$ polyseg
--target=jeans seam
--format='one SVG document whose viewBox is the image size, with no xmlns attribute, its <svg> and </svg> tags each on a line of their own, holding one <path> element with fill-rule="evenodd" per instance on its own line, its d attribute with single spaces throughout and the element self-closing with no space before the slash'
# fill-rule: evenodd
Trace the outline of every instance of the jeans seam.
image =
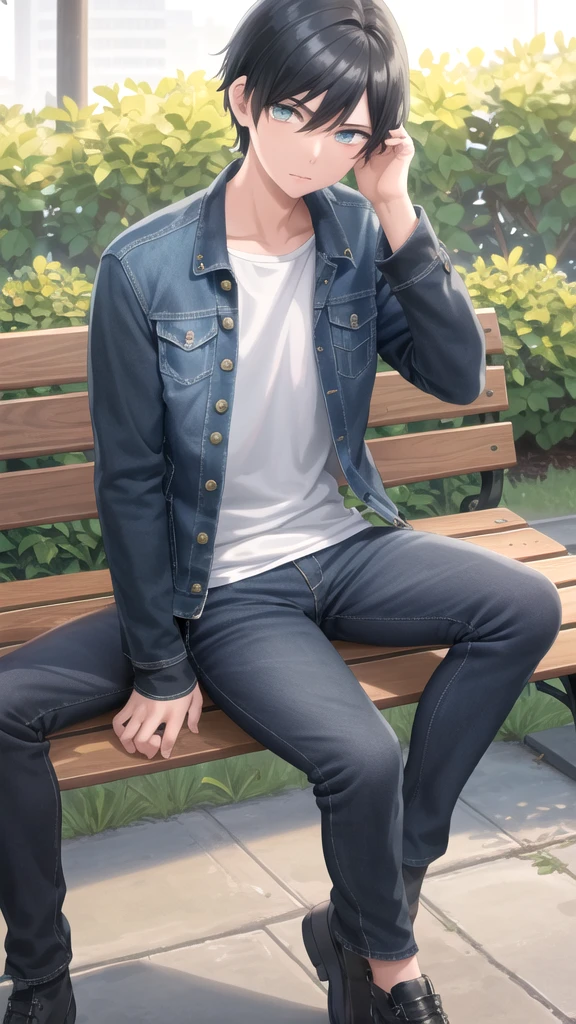
<svg viewBox="0 0 576 1024">
<path fill-rule="evenodd" d="M 304 570 L 298 565 L 296 560 L 294 560 L 293 563 L 297 569 L 298 569 L 305 579 L 314 599 L 315 617 L 315 622 L 317 626 L 319 623 L 319 611 L 318 604 L 315 592 L 315 588 L 311 584 Z"/>
<path fill-rule="evenodd" d="M 333 929 L 333 935 L 337 938 L 341 945 L 355 953 L 366 958 L 371 958 L 395 961 L 405 959 L 415 955 L 419 952 L 419 948 L 415 942 L 406 951 L 399 954 L 386 954 L 378 953 L 369 949 L 363 950 L 344 939 L 336 929 Z"/>
<path fill-rule="evenodd" d="M 360 929 L 367 946 L 368 944 L 362 923 L 362 915 L 360 907 L 343 874 L 337 855 L 334 840 L 332 825 L 333 812 L 332 807 L 332 796 L 328 784 L 318 766 L 307 757 L 304 753 L 292 745 L 289 741 L 275 733 L 269 726 L 260 721 L 239 705 L 228 695 L 218 687 L 208 675 L 200 667 L 195 657 L 191 654 L 191 660 L 198 676 L 207 680 L 214 689 L 224 696 L 234 705 L 262 728 L 290 747 L 302 758 L 315 768 L 328 792 L 330 810 L 329 815 L 330 832 L 335 861 L 345 886 L 357 907 L 360 924 Z"/>
<path fill-rule="evenodd" d="M 442 701 L 448 690 L 459 673 L 465 664 L 473 644 L 469 640 L 466 655 L 462 662 L 446 685 L 436 704 L 436 706 L 430 720 L 422 753 L 418 778 L 417 785 L 408 805 L 405 807 L 405 811 L 412 805 L 417 795 L 419 790 L 423 772 L 426 754 L 429 742 L 430 734 L 433 722 Z"/>
<path fill-rule="evenodd" d="M 466 621 L 446 616 L 427 616 L 405 617 L 377 616 L 363 616 L 339 614 L 325 616 L 325 619 L 332 619 L 336 618 L 378 622 L 393 621 L 437 621 L 454 622 L 465 625 L 476 632 L 476 627 Z"/>
<path fill-rule="evenodd" d="M 100 699 L 115 693 L 121 693 L 133 689 L 133 683 L 129 686 L 121 689 L 117 689 L 89 697 L 79 701 L 73 701 L 67 704 L 64 704 L 53 707 L 40 712 L 32 719 L 24 723 L 28 727 L 39 718 L 54 711 L 59 711 L 65 708 L 76 706 L 94 700 Z"/>
<path fill-rule="evenodd" d="M 45 977 L 30 979 L 25 979 L 13 974 L 7 974 L 12 980 L 24 983 L 31 986 L 41 984 L 55 977 L 67 967 L 71 962 L 73 956 L 70 956 L 65 963 Z"/>
<path fill-rule="evenodd" d="M 56 853 L 54 874 L 53 887 L 55 900 L 54 909 L 53 929 L 55 934 L 66 950 L 66 945 L 65 940 L 56 923 L 57 903 L 57 886 L 56 882 L 58 867 L 58 814 L 55 815 L 54 849 Z M 46 753 L 46 740 L 42 745 L 42 751 L 49 777 L 53 788 L 56 805 L 58 809 L 58 794 L 54 782 L 53 773 L 54 769 L 50 765 Z"/>
</svg>

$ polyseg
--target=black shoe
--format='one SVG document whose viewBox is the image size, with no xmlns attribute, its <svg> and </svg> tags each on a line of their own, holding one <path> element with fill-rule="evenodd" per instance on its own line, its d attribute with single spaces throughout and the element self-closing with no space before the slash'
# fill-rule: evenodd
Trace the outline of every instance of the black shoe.
<svg viewBox="0 0 576 1024">
<path fill-rule="evenodd" d="M 441 997 L 436 993 L 428 976 L 423 975 L 419 978 L 392 985 L 391 994 L 371 983 L 373 1001 L 371 1013 L 374 1024 L 394 1024 L 398 1021 L 412 1021 L 421 1024 L 450 1024 L 442 1006 Z"/>
<path fill-rule="evenodd" d="M 64 972 L 49 982 L 13 992 L 9 999 L 3 1024 L 76 1024 L 76 1005 L 68 967 Z"/>
<path fill-rule="evenodd" d="M 328 1011 L 330 1024 L 368 1024 L 371 1018 L 372 993 L 370 987 L 371 972 L 367 959 L 344 948 L 333 934 L 334 906 L 330 900 L 313 907 L 302 920 L 302 930 L 305 947 L 320 980 L 329 982 L 328 997 Z"/>
<path fill-rule="evenodd" d="M 419 897 L 421 888 L 428 866 L 411 866 L 402 864 L 402 872 L 409 908 L 410 919 L 413 924 L 419 908 Z"/>
</svg>

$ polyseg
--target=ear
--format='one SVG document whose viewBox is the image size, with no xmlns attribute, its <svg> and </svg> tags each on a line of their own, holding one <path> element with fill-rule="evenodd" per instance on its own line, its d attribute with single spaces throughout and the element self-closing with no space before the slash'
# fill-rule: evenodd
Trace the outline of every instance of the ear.
<svg viewBox="0 0 576 1024">
<path fill-rule="evenodd" d="M 246 97 L 244 92 L 247 80 L 247 76 L 241 76 L 234 81 L 230 87 L 229 92 L 229 104 L 239 124 L 244 127 L 249 127 L 251 120 L 251 116 L 249 110 L 249 102 Z"/>
</svg>

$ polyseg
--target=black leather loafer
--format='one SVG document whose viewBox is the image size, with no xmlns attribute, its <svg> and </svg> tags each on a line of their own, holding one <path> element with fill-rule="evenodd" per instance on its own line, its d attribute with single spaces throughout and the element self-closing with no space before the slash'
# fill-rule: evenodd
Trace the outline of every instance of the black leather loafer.
<svg viewBox="0 0 576 1024">
<path fill-rule="evenodd" d="M 31 986 L 18 992 L 14 991 L 8 1001 L 6 1013 L 2 1024 L 76 1024 L 76 1004 L 68 967 L 63 974 L 57 976 L 52 982 L 37 986 Z"/>
<path fill-rule="evenodd" d="M 419 1024 L 449 1024 L 448 1018 L 443 1010 L 441 998 L 436 992 L 428 976 L 422 974 L 420 978 L 399 983 L 393 986 L 389 994 L 371 982 L 371 988 L 373 997 L 372 1018 L 374 1024 L 397 1024 L 398 1021 L 407 1022 L 413 1021 Z"/>
<path fill-rule="evenodd" d="M 328 1011 L 330 1024 L 369 1024 L 372 1001 L 370 986 L 371 973 L 368 962 L 365 958 L 344 948 L 333 934 L 332 925 L 334 906 L 330 900 L 313 907 L 302 920 L 303 939 L 307 952 L 320 980 L 329 982 L 328 999 Z"/>
</svg>

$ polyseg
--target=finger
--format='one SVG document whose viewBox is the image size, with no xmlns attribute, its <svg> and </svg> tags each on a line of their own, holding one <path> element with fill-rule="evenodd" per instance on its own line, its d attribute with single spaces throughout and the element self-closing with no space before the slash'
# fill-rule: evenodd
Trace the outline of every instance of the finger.
<svg viewBox="0 0 576 1024">
<path fill-rule="evenodd" d="M 122 744 L 128 752 L 135 752 L 136 748 L 133 741 L 136 735 L 141 727 L 143 719 L 143 713 L 141 710 L 140 715 L 137 711 L 133 713 L 129 722 L 119 734 L 119 738 Z"/>
<path fill-rule="evenodd" d="M 161 753 L 164 758 L 170 758 L 174 744 L 181 729 L 183 718 L 179 720 L 175 719 L 170 721 L 165 730 L 161 743 Z"/>
</svg>

